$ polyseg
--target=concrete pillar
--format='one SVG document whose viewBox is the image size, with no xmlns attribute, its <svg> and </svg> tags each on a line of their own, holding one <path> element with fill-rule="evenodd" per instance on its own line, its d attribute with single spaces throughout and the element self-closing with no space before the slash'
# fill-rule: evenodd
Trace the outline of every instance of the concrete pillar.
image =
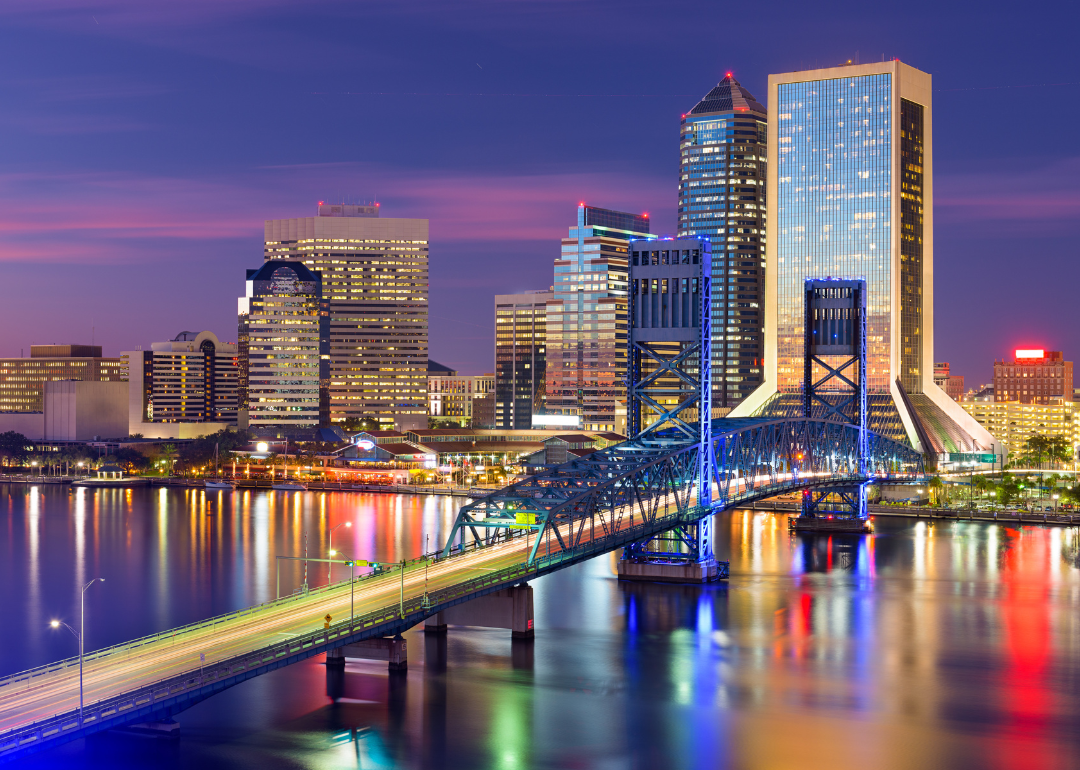
<svg viewBox="0 0 1080 770">
<path fill-rule="evenodd" d="M 446 609 L 426 619 L 424 628 L 426 633 L 438 634 L 446 633 L 447 625 L 457 625 L 509 629 L 513 639 L 534 639 L 533 595 L 531 586 L 523 584 L 498 591 Z"/>
<path fill-rule="evenodd" d="M 343 667 L 345 658 L 387 661 L 391 671 L 407 671 L 407 642 L 400 634 L 392 638 L 388 637 L 370 639 L 343 646 L 334 652 L 340 652 Z"/>
<path fill-rule="evenodd" d="M 512 639 L 534 639 L 533 595 L 531 585 L 518 585 L 508 590 L 513 602 L 511 623 Z"/>
</svg>

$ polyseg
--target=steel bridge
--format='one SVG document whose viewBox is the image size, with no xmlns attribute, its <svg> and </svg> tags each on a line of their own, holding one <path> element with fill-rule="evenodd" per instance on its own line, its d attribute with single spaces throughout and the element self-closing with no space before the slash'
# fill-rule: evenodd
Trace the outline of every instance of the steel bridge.
<svg viewBox="0 0 1080 770">
<path fill-rule="evenodd" d="M 788 491 L 880 482 L 916 482 L 923 472 L 921 456 L 911 448 L 847 424 L 813 419 L 773 420 L 713 420 L 709 442 L 654 435 L 622 443 L 547 470 L 461 508 L 444 549 L 358 578 L 94 652 L 85 657 L 86 707 L 78 710 L 78 659 L 69 659 L 0 679 L 0 762 L 116 727 L 167 719 L 217 692 L 269 671 L 357 642 L 401 633 L 436 613 L 600 555 L 707 521 L 715 513 Z"/>
</svg>

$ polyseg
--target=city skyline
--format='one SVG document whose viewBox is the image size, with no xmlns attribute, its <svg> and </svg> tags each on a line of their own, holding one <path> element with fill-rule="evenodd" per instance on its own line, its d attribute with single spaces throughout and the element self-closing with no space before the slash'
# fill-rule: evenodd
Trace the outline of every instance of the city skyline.
<svg viewBox="0 0 1080 770">
<path fill-rule="evenodd" d="M 201 282 L 206 269 L 232 275 L 258 260 L 264 219 L 293 217 L 322 200 L 381 200 L 386 216 L 432 220 L 432 355 L 464 371 L 490 371 L 494 332 L 488 297 L 549 285 L 549 252 L 577 201 L 618 210 L 650 212 L 655 232 L 675 234 L 677 201 L 671 174 L 678 157 L 672 141 L 681 113 L 729 71 L 761 100 L 768 74 L 856 58 L 855 40 L 865 62 L 895 55 L 936 77 L 937 356 L 977 383 L 991 380 L 988 362 L 1008 349 L 1032 345 L 1068 351 L 1080 346 L 1080 334 L 1067 324 L 1068 286 L 1073 282 L 1071 252 L 1080 200 L 1067 133 L 1075 108 L 1064 56 L 1039 37 L 1038 55 L 1008 62 L 998 73 L 977 65 L 985 45 L 1024 46 L 1037 32 L 986 16 L 978 20 L 978 35 L 958 35 L 972 20 L 960 11 L 937 9 L 919 22 L 919 36 L 899 12 L 880 10 L 803 35 L 809 12 L 795 10 L 780 20 L 731 19 L 747 31 L 768 32 L 729 41 L 722 56 L 695 50 L 678 63 L 652 54 L 640 62 L 607 55 L 622 34 L 646 25 L 670 31 L 679 15 L 651 9 L 634 21 L 619 20 L 611 41 L 595 46 L 562 27 L 559 13 L 536 8 L 534 35 L 511 49 L 501 35 L 519 17 L 467 5 L 456 20 L 435 7 L 420 26 L 395 9 L 381 8 L 363 20 L 396 32 L 412 30 L 409 64 L 402 54 L 376 65 L 379 40 L 367 64 L 380 75 L 378 89 L 327 71 L 352 48 L 339 34 L 309 63 L 302 54 L 332 20 L 351 30 L 359 18 L 333 3 L 300 22 L 282 8 L 259 31 L 243 24 L 259 3 L 218 10 L 203 6 L 159 16 L 118 0 L 106 8 L 11 3 L 3 11 L 12 73 L 39 62 L 34 78 L 13 77 L 1 84 L 14 116 L 0 128 L 10 159 L 0 189 L 0 256 L 12 280 L 1 292 L 5 357 L 43 341 L 91 338 L 113 353 L 145 342 L 125 320 L 133 314 L 146 318 L 148 340 L 199 324 L 227 338 L 234 285 Z M 264 124 L 253 100 L 284 87 L 308 110 L 325 108 L 357 129 L 342 133 L 316 121 L 290 135 Z M 1001 122 L 987 119 L 1001 99 L 1037 98 L 1052 111 L 1039 147 L 1019 146 Z M 447 22 L 463 32 L 478 54 L 455 54 L 441 71 L 429 65 L 448 53 L 432 31 Z M 407 153 L 423 129 L 413 115 L 421 103 L 439 109 L 446 127 L 435 140 Z M 1014 267 L 1018 256 L 1037 258 L 1064 276 L 1048 287 Z M 539 115 L 510 139 L 491 129 L 493 115 Z M 271 32 L 298 38 L 286 61 L 273 61 L 265 48 Z M 581 66 L 608 77 L 608 88 L 578 87 Z M 552 61 L 540 52 L 540 40 L 574 56 Z M 990 312 L 1007 295 L 1027 312 Z M 206 24 L 219 32 L 195 46 L 191 32 Z M 507 237 L 515 239 L 513 270 L 505 270 Z M 43 299 L 56 299 L 61 312 L 42 315 Z M 584 19 L 600 17 L 603 4 L 582 9 Z M 385 124 L 367 117 L 396 114 L 405 117 Z M 631 99 L 636 120 L 626 121 L 622 107 Z M 225 104 L 226 94 L 247 92 L 253 96 Z M 516 148 L 523 139 L 534 149 L 525 157 Z M 563 126 L 568 110 L 580 119 Z"/>
</svg>

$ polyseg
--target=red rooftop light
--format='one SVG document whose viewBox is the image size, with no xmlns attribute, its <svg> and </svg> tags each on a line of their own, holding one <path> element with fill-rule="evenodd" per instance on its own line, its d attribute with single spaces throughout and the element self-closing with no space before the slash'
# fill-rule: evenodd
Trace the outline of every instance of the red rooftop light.
<svg viewBox="0 0 1080 770">
<path fill-rule="evenodd" d="M 318 204 L 320 206 L 324 205 L 324 201 L 319 201 Z"/>
</svg>

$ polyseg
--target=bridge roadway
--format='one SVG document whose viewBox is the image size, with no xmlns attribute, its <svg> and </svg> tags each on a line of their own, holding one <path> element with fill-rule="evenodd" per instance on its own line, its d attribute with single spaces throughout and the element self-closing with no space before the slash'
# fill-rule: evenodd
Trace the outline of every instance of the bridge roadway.
<svg viewBox="0 0 1080 770">
<path fill-rule="evenodd" d="M 124 651 L 122 644 L 116 652 L 85 661 L 84 667 L 84 700 L 87 705 L 132 691 L 285 641 L 289 638 L 321 629 L 328 613 L 337 622 L 350 616 L 350 581 L 336 584 L 330 591 L 302 596 L 209 626 L 202 626 L 138 647 L 136 652 Z M 433 562 L 426 569 L 419 564 L 405 571 L 404 596 L 406 601 L 471 579 L 485 573 L 525 563 L 533 538 L 521 537 Z M 17 681 L 0 688 L 0 734 L 78 708 L 78 666 L 69 664 L 61 670 L 32 677 L 23 689 L 16 689 Z M 402 582 L 400 569 L 356 583 L 355 616 L 385 608 L 391 611 L 399 606 Z M 658 502 L 660 511 L 669 512 L 674 506 L 672 495 Z M 609 537 L 611 533 L 600 530 L 590 533 L 588 539 Z M 567 536 L 570 524 L 560 527 L 560 535 Z M 200 660 L 200 652 L 206 655 L 205 665 Z"/>
</svg>

